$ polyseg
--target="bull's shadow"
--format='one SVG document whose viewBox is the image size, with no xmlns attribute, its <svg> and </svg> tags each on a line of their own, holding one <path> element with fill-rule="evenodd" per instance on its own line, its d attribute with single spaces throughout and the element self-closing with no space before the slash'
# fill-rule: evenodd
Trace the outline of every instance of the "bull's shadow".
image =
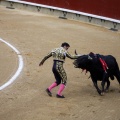
<svg viewBox="0 0 120 120">
<path fill-rule="evenodd" d="M 77 58 L 73 63 L 75 67 L 76 68 L 80 68 L 82 69 L 90 72 L 90 76 L 96 89 L 97 89 L 97 92 L 101 95 L 103 95 L 105 91 L 108 91 L 110 86 L 110 83 L 109 79 L 114 80 L 116 76 L 117 81 L 118 80 L 120 86 L 120 72 L 118 64 L 115 58 L 111 55 L 106 55 L 106 56 L 99 54 L 95 54 L 91 52 L 87 55 L 82 55 Z M 98 86 L 97 81 L 101 81 L 102 91 Z M 105 83 L 107 83 L 107 85 L 105 89 L 104 86 L 105 88 Z M 77 54 L 76 50 L 75 53 L 76 54 Z"/>
</svg>

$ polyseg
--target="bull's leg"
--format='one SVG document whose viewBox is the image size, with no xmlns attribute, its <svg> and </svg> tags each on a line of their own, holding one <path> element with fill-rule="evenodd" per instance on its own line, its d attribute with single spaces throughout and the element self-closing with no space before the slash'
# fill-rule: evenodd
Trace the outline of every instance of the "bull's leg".
<svg viewBox="0 0 120 120">
<path fill-rule="evenodd" d="M 105 88 L 104 90 L 105 83 L 108 78 L 107 79 L 107 74 L 108 73 L 104 72 L 103 77 L 103 79 L 101 83 L 102 89 L 101 95 L 105 95 L 104 94 Z"/>
<path fill-rule="evenodd" d="M 101 90 L 98 88 L 97 81 L 95 81 L 93 80 L 94 85 L 97 90 L 97 91 L 101 96 Z"/>
<path fill-rule="evenodd" d="M 110 82 L 108 78 L 107 80 L 107 85 L 105 91 L 107 92 L 108 91 L 110 86 Z"/>
<path fill-rule="evenodd" d="M 104 95 L 105 89 L 104 90 L 105 82 L 106 81 L 102 81 L 101 83 L 102 89 L 101 95 Z"/>
</svg>

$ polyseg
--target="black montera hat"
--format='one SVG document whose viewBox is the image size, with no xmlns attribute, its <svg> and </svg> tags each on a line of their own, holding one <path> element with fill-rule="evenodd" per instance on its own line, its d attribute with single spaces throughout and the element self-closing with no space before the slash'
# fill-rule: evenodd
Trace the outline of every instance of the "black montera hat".
<svg viewBox="0 0 120 120">
<path fill-rule="evenodd" d="M 68 46 L 66 47 L 70 47 L 70 46 L 67 42 L 65 42 L 61 44 L 61 47 Z"/>
</svg>

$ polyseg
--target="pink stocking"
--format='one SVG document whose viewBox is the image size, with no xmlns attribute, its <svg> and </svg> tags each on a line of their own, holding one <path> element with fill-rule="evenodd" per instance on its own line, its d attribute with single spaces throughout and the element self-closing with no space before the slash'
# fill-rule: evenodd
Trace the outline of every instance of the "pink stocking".
<svg viewBox="0 0 120 120">
<path fill-rule="evenodd" d="M 64 90 L 65 86 L 64 84 L 60 84 L 60 87 L 58 91 L 58 95 L 62 96 L 61 95 L 62 91 Z"/>
<path fill-rule="evenodd" d="M 57 83 L 55 82 L 50 86 L 48 88 L 51 92 L 51 88 L 52 89 L 57 86 Z"/>
</svg>

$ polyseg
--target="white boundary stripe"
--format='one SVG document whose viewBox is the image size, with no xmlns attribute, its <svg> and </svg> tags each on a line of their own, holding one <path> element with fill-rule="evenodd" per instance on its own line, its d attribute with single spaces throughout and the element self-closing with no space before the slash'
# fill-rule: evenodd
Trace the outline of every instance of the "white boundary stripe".
<svg viewBox="0 0 120 120">
<path fill-rule="evenodd" d="M 10 47 L 17 53 L 19 61 L 19 66 L 16 72 L 9 81 L 4 84 L 5 85 L 0 86 L 0 90 L 2 90 L 8 86 L 15 81 L 17 77 L 18 77 L 22 70 L 24 65 L 22 56 L 21 56 L 19 51 L 13 46 L 11 44 L 0 38 L 0 42 L 1 41 L 6 44 Z"/>
</svg>

